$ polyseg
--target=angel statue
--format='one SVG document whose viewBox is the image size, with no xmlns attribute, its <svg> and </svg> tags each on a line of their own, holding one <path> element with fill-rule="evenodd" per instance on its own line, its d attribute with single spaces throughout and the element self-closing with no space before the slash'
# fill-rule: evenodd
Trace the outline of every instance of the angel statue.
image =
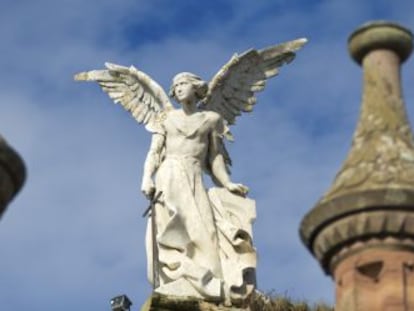
<svg viewBox="0 0 414 311">
<path fill-rule="evenodd" d="M 242 113 L 251 111 L 256 101 L 255 93 L 263 89 L 267 79 L 277 75 L 279 67 L 292 61 L 296 51 L 305 44 L 306 39 L 299 39 L 260 50 L 251 49 L 240 55 L 235 54 L 218 72 L 208 84 L 193 73 L 181 72 L 173 78 L 169 96 L 182 106 L 176 110 L 164 90 L 145 73 L 132 66 L 128 67 L 105 63 L 107 69 L 84 72 L 75 75 L 75 80 L 97 81 L 102 88 L 115 102 L 120 104 L 152 134 L 152 140 L 144 166 L 141 190 L 151 202 L 151 214 L 148 220 L 146 239 L 148 266 L 148 277 L 156 292 L 170 296 L 189 297 L 233 305 L 246 301 L 255 288 L 256 253 L 252 241 L 252 224 L 255 218 L 255 202 L 246 197 L 249 189 L 245 185 L 231 182 L 229 170 L 231 162 L 223 141 L 232 138 L 229 128 Z M 216 187 L 207 190 L 203 182 L 204 173 L 210 175 Z"/>
</svg>

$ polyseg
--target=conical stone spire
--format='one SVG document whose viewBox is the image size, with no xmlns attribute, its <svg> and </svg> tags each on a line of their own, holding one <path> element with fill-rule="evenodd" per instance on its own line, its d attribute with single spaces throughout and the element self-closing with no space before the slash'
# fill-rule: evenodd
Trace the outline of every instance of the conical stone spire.
<svg viewBox="0 0 414 311">
<path fill-rule="evenodd" d="M 395 24 L 383 23 L 377 23 L 364 26 L 353 33 L 349 40 L 350 53 L 357 62 L 362 63 L 364 71 L 364 88 L 361 115 L 353 140 L 352 147 L 342 168 L 339 172 L 331 188 L 321 201 L 328 201 L 341 196 L 363 191 L 400 189 L 414 190 L 414 143 L 409 123 L 406 114 L 400 86 L 400 62 L 404 61 L 410 54 L 412 46 L 412 36 L 410 32 Z"/>
<path fill-rule="evenodd" d="M 379 281 L 380 271 L 396 271 L 414 259 L 414 141 L 403 101 L 400 80 L 400 66 L 409 56 L 413 47 L 413 34 L 398 24 L 381 21 L 366 24 L 355 31 L 349 38 L 349 49 L 351 56 L 363 67 L 363 92 L 360 118 L 353 139 L 350 151 L 331 187 L 310 212 L 303 219 L 300 230 L 302 240 L 317 259 L 326 273 L 334 276 L 337 286 L 337 310 L 384 310 L 371 305 L 365 305 L 361 308 L 363 302 L 358 302 L 359 297 L 369 297 L 370 293 L 358 280 L 366 277 L 375 284 L 376 296 L 383 290 L 389 295 L 389 285 Z M 406 296 L 407 290 L 414 291 L 414 287 L 410 289 L 403 288 Z M 399 278 L 392 277 L 393 282 Z M 396 301 L 403 303 L 399 297 Z M 392 294 L 394 298 L 399 295 Z"/>
</svg>

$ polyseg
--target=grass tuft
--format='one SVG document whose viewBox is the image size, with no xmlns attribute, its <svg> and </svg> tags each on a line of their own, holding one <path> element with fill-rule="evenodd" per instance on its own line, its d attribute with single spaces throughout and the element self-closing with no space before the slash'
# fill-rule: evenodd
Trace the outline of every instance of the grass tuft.
<svg viewBox="0 0 414 311">
<path fill-rule="evenodd" d="M 323 302 L 314 304 L 311 305 L 304 301 L 297 301 L 293 300 L 288 297 L 284 296 L 278 296 L 272 293 L 266 295 L 257 291 L 252 300 L 252 304 L 250 306 L 251 311 L 334 311 L 334 308 Z"/>
</svg>

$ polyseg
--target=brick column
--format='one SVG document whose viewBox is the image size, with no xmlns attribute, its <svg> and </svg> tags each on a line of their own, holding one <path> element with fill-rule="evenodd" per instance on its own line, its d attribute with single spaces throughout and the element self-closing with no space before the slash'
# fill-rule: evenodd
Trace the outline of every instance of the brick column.
<svg viewBox="0 0 414 311">
<path fill-rule="evenodd" d="M 8 204 L 18 192 L 23 185 L 25 179 L 26 173 L 24 164 L 22 160 L 18 154 L 8 145 L 4 139 L 0 135 L 0 219 Z"/>
<path fill-rule="evenodd" d="M 349 51 L 354 60 L 362 66 L 364 74 L 364 83 L 360 118 L 353 139 L 351 149 L 332 186 L 317 204 L 303 219 L 300 230 L 302 240 L 320 263 L 325 272 L 334 278 L 336 287 L 336 311 L 360 311 L 365 310 L 380 311 L 414 311 L 414 142 L 401 93 L 400 74 L 400 64 L 408 58 L 412 50 L 413 37 L 411 32 L 397 24 L 385 22 L 374 22 L 365 25 L 355 31 L 349 39 Z"/>
</svg>

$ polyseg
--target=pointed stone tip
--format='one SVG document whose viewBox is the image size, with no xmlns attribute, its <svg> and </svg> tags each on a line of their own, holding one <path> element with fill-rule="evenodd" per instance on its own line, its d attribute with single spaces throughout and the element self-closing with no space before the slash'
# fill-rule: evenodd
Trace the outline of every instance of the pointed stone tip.
<svg viewBox="0 0 414 311">
<path fill-rule="evenodd" d="M 107 69 L 112 69 L 117 66 L 115 65 L 117 64 L 114 64 L 110 62 L 105 62 L 104 64 Z"/>
<path fill-rule="evenodd" d="M 373 21 L 364 24 L 355 30 L 350 36 L 348 40 L 348 46 L 349 52 L 352 57 L 357 63 L 361 64 L 363 59 L 370 51 L 378 49 L 387 49 L 392 50 L 398 54 L 403 63 L 411 54 L 413 47 L 413 33 L 408 29 L 394 22 L 379 20 L 381 21 Z"/>
<path fill-rule="evenodd" d="M 74 80 L 77 81 L 86 81 L 88 80 L 88 76 L 87 72 L 82 72 L 74 75 Z"/>
<path fill-rule="evenodd" d="M 308 41 L 308 39 L 306 38 L 301 38 L 297 40 L 299 43 L 303 45 L 307 43 Z"/>
<path fill-rule="evenodd" d="M 294 40 L 288 43 L 291 43 L 289 44 L 292 51 L 296 51 L 303 47 L 308 41 L 308 39 L 306 38 L 301 38 Z"/>
</svg>

